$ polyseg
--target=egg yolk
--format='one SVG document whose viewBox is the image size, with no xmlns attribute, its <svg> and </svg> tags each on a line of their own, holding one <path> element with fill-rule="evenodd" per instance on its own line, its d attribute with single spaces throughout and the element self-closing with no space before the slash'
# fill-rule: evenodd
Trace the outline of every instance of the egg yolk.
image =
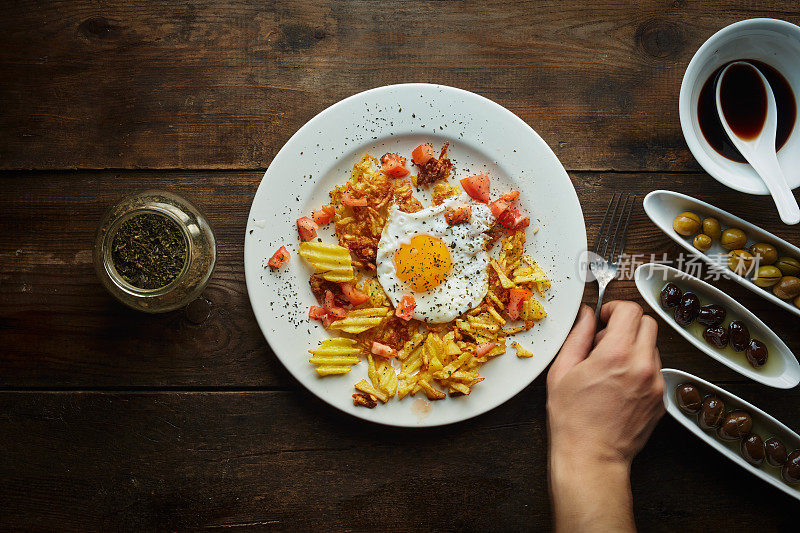
<svg viewBox="0 0 800 533">
<path fill-rule="evenodd" d="M 439 239 L 426 235 L 419 235 L 412 238 L 410 243 L 401 245 L 394 255 L 394 261 L 398 278 L 417 292 L 427 292 L 444 282 L 447 278 L 451 269 L 451 257 L 447 246 Z"/>
</svg>

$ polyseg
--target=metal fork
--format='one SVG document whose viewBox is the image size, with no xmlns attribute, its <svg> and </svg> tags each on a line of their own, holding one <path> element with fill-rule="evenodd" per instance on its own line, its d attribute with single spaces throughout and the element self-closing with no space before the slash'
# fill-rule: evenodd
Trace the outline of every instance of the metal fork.
<svg viewBox="0 0 800 533">
<path fill-rule="evenodd" d="M 628 193 L 622 201 L 622 193 L 615 193 L 609 204 L 598 232 L 598 236 L 594 249 L 594 256 L 589 264 L 590 270 L 598 282 L 599 290 L 598 299 L 595 313 L 596 321 L 600 321 L 600 315 L 605 289 L 612 280 L 617 277 L 619 260 L 624 251 L 625 243 L 630 218 L 636 199 L 636 195 L 631 199 Z"/>
</svg>

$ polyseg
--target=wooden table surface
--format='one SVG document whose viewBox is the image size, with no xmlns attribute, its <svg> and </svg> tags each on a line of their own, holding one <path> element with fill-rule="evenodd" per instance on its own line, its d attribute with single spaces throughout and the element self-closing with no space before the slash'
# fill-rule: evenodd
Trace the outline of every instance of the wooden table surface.
<svg viewBox="0 0 800 533">
<path fill-rule="evenodd" d="M 624 188 L 641 196 L 658 187 L 688 193 L 732 211 L 792 242 L 800 242 L 800 230 L 781 225 L 769 198 L 744 196 L 718 184 L 699 168 L 683 141 L 676 107 L 681 77 L 694 51 L 716 30 L 737 20 L 765 16 L 800 22 L 800 7 L 795 0 L 764 2 L 707 1 L 573 2 L 234 1 L 154 2 L 64 0 L 59 2 L 7 2 L 0 6 L 0 362 L 0 529 L 223 529 L 515 530 L 551 528 L 546 471 L 545 387 L 543 375 L 505 405 L 467 422 L 429 430 L 399 430 L 358 421 L 327 406 L 301 387 L 278 362 L 257 327 L 246 294 L 242 261 L 246 215 L 263 171 L 286 140 L 313 115 L 346 96 L 380 85 L 416 81 L 458 86 L 493 99 L 520 116 L 543 136 L 568 170 L 583 207 L 591 244 L 609 196 Z M 204 297 L 212 303 L 211 316 L 199 325 L 188 321 L 183 310 L 156 317 L 134 313 L 112 300 L 94 276 L 91 260 L 92 235 L 104 210 L 121 196 L 152 186 L 186 195 L 205 210 L 217 233 L 219 261 Z M 799 503 L 730 463 L 667 417 L 633 466 L 636 523 L 644 530 L 790 529 L 800 513 Z M 770 389 L 747 380 L 696 350 L 661 321 L 659 344 L 664 364 L 713 380 L 800 430 L 800 392 Z M 779 333 L 793 350 L 800 350 L 798 319 L 728 281 L 718 283 Z M 637 206 L 632 221 L 628 252 L 676 255 L 678 251 Z M 641 300 L 631 280 L 612 283 L 608 297 Z M 596 288 L 588 285 L 584 301 L 594 303 Z"/>
</svg>

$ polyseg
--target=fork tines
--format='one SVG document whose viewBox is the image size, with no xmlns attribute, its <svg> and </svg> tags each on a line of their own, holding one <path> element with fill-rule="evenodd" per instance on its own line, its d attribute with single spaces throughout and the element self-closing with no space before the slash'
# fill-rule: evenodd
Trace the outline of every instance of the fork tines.
<svg viewBox="0 0 800 533">
<path fill-rule="evenodd" d="M 607 261 L 614 263 L 618 261 L 624 250 L 630 216 L 636 200 L 636 196 L 631 197 L 630 193 L 626 194 L 624 198 L 622 193 L 615 193 L 608 206 L 599 229 L 595 247 L 593 252 Z"/>
</svg>

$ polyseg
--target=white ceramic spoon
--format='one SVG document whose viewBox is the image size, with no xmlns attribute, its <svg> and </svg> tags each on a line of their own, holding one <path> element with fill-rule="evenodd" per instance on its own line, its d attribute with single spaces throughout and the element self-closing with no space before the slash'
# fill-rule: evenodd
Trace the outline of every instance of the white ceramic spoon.
<svg viewBox="0 0 800 533">
<path fill-rule="evenodd" d="M 716 106 L 723 127 L 731 141 L 747 161 L 759 175 L 769 190 L 783 222 L 790 225 L 800 223 L 800 209 L 777 159 L 775 144 L 777 125 L 777 108 L 774 95 L 770 85 L 762 73 L 752 64 L 742 61 L 730 63 L 720 74 L 716 84 Z M 744 66 L 750 69 L 758 76 L 766 93 L 766 115 L 760 131 L 756 136 L 750 139 L 744 139 L 733 131 L 723 110 L 723 105 L 721 99 L 721 92 L 725 78 L 731 68 L 740 68 Z"/>
<path fill-rule="evenodd" d="M 714 394 L 723 401 L 727 409 L 739 408 L 747 411 L 754 420 L 754 430 L 764 438 L 774 436 L 780 439 L 787 448 L 787 453 L 800 447 L 800 436 L 778 420 L 762 410 L 721 388 L 696 376 L 679 370 L 666 368 L 661 371 L 666 383 L 663 399 L 666 410 L 674 419 L 710 446 L 735 463 L 776 488 L 795 498 L 800 500 L 800 484 L 790 485 L 781 480 L 779 468 L 772 467 L 765 462 L 761 467 L 755 467 L 743 459 L 739 451 L 739 442 L 727 443 L 721 440 L 711 431 L 705 431 L 698 426 L 695 415 L 690 415 L 680 411 L 675 398 L 675 391 L 679 384 L 694 383 L 705 394 Z"/>
</svg>

